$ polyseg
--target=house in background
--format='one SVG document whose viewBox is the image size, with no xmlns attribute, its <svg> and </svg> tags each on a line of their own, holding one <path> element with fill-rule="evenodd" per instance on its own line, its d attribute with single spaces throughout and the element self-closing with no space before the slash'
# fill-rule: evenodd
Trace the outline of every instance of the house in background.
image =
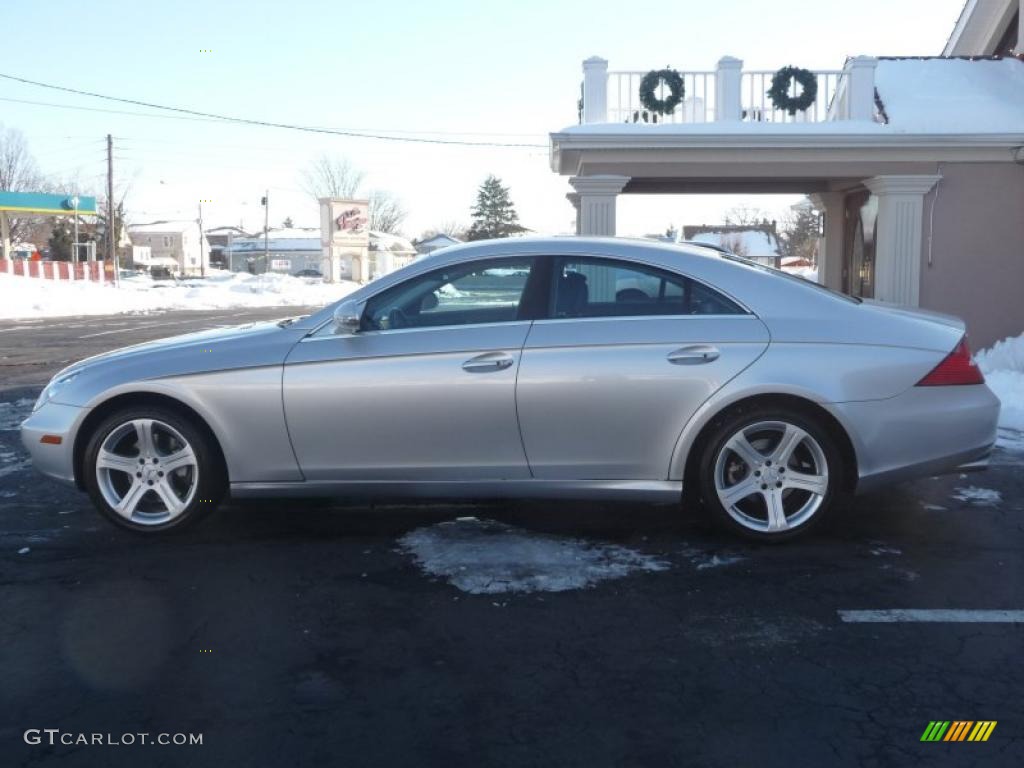
<svg viewBox="0 0 1024 768">
<path fill-rule="evenodd" d="M 232 234 L 222 252 L 228 268 L 232 271 L 260 274 L 270 271 L 292 274 L 305 270 L 321 270 L 322 257 L 319 228 L 292 228 L 269 229 L 266 234 L 256 234 L 236 237 Z"/>
<path fill-rule="evenodd" d="M 225 251 L 229 249 L 233 238 L 242 238 L 252 236 L 240 227 L 232 226 L 221 226 L 207 229 L 204 233 L 210 245 L 210 265 L 215 268 L 222 269 L 229 269 L 229 263 Z"/>
<path fill-rule="evenodd" d="M 780 267 L 782 254 L 776 222 L 766 222 L 756 225 L 701 225 L 683 226 L 683 236 L 686 241 L 709 244 L 725 248 L 739 256 L 776 268 Z"/>
<path fill-rule="evenodd" d="M 439 233 L 422 240 L 414 241 L 415 250 L 417 254 L 422 255 L 428 254 L 436 250 L 463 242 L 459 239 L 443 233 Z"/>
<path fill-rule="evenodd" d="M 944 51 L 948 55 L 931 57 L 853 57 L 839 69 L 816 71 L 817 99 L 805 110 L 792 115 L 767 98 L 773 72 L 745 71 L 741 60 L 725 56 L 714 71 L 681 71 L 687 95 L 704 99 L 705 110 L 695 114 L 680 107 L 657 124 L 631 122 L 643 73 L 609 71 L 607 61 L 596 57 L 584 61 L 581 123 L 551 134 L 551 169 L 568 177 L 580 234 L 615 235 L 617 199 L 620 194 L 809 194 L 825 220 L 818 255 L 818 280 L 827 286 L 854 295 L 950 313 L 964 317 L 976 348 L 1019 333 L 1024 326 L 1024 247 L 1024 59 L 1002 54 L 1019 51 L 1022 0 L 968 0 Z M 651 63 L 652 70 L 665 58 L 659 54 Z"/>
<path fill-rule="evenodd" d="M 370 274 L 375 277 L 394 271 L 411 263 L 417 255 L 416 247 L 407 239 L 397 235 L 369 230 L 369 239 Z"/>
<path fill-rule="evenodd" d="M 150 250 L 149 262 L 138 265 L 150 269 L 154 266 L 165 266 L 173 272 L 185 276 L 195 276 L 204 274 L 209 265 L 209 244 L 205 236 L 199 230 L 195 220 L 184 221 L 161 221 L 148 224 L 129 226 L 128 233 L 132 244 L 138 246 L 148 246 Z"/>
<path fill-rule="evenodd" d="M 263 273 L 268 271 L 295 274 L 304 270 L 315 270 L 325 275 L 320 228 L 294 228 L 269 229 L 265 242 L 264 234 L 233 238 L 223 252 L 230 270 L 237 272 Z M 369 274 L 374 278 L 411 263 L 417 251 L 409 241 L 399 236 L 370 230 L 369 235 Z"/>
</svg>

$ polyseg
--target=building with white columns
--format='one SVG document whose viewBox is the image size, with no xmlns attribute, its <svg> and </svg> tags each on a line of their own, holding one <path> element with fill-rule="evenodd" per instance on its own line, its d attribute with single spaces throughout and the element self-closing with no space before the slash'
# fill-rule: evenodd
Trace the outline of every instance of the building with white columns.
<svg viewBox="0 0 1024 768">
<path fill-rule="evenodd" d="M 818 279 L 830 287 L 860 296 L 948 312 L 965 317 L 975 347 L 1024 330 L 1024 77 L 1024 60 L 1016 55 L 1024 0 L 969 0 L 941 57 L 854 57 L 838 70 L 815 71 L 817 98 L 811 106 L 794 114 L 776 107 L 767 94 L 775 72 L 745 71 L 741 60 L 725 56 L 712 71 L 682 71 L 683 99 L 670 114 L 655 117 L 642 106 L 638 90 L 645 71 L 610 71 L 608 62 L 595 56 L 584 62 L 580 123 L 551 134 L 551 169 L 568 177 L 579 234 L 615 235 L 617 198 L 621 194 L 794 193 L 810 195 L 825 219 Z M 654 93 L 662 98 L 669 93 L 664 83 Z"/>
</svg>

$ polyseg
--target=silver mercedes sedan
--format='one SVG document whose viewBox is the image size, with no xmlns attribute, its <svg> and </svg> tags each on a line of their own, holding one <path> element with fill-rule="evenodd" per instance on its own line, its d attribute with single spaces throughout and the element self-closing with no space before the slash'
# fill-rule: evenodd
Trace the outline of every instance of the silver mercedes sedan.
<svg viewBox="0 0 1024 768">
<path fill-rule="evenodd" d="M 452 497 L 587 497 L 700 503 L 717 521 L 738 534 L 771 542 L 802 534 L 827 516 L 838 496 L 919 475 L 983 468 L 995 438 L 999 404 L 972 360 L 960 319 L 851 299 L 809 282 L 708 249 L 598 238 L 523 238 L 455 246 L 377 280 L 312 316 L 186 335 L 118 350 L 76 363 L 53 377 L 20 430 L 37 469 L 86 491 L 102 514 L 127 529 L 153 533 L 180 529 L 231 496 Z"/>
</svg>

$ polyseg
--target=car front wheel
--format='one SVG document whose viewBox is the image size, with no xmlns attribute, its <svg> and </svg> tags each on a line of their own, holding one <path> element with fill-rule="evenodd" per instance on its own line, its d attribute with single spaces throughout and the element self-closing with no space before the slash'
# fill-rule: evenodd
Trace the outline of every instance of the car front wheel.
<svg viewBox="0 0 1024 768">
<path fill-rule="evenodd" d="M 94 504 L 109 519 L 120 526 L 134 531 L 150 533 L 182 529 L 213 509 L 223 495 L 224 481 L 218 458 L 209 438 L 190 421 L 172 410 L 161 408 L 138 407 L 124 410 L 111 416 L 99 425 L 86 447 L 84 469 L 85 485 Z"/>
<path fill-rule="evenodd" d="M 842 483 L 842 459 L 835 440 L 817 421 L 796 410 L 773 408 L 738 413 L 717 423 L 701 457 L 699 479 L 702 500 L 718 523 L 747 538 L 763 541 L 783 541 L 804 533 L 817 524 L 830 512 Z"/>
</svg>

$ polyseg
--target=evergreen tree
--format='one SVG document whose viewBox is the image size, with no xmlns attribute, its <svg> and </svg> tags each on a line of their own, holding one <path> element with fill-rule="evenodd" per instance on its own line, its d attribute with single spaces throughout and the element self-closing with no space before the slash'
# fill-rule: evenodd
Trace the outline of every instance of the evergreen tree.
<svg viewBox="0 0 1024 768">
<path fill-rule="evenodd" d="M 476 205 L 472 210 L 473 221 L 467 235 L 467 240 L 477 240 L 493 238 L 505 238 L 525 230 L 518 222 L 518 216 L 509 195 L 509 191 L 495 175 L 489 175 L 479 188 Z"/>
<path fill-rule="evenodd" d="M 781 240 L 785 256 L 803 258 L 816 263 L 820 221 L 820 216 L 807 199 L 805 203 L 794 207 L 793 212 L 788 218 L 783 229 Z"/>
</svg>

